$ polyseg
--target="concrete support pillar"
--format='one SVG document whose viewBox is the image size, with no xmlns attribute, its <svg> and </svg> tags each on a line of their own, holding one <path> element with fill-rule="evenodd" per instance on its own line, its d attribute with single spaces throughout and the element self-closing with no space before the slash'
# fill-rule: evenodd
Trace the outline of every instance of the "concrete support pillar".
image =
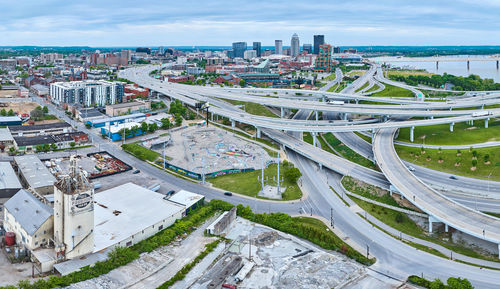
<svg viewBox="0 0 500 289">
<path fill-rule="evenodd" d="M 410 128 L 410 141 L 413 142 L 414 142 L 414 129 L 415 127 L 413 126 L 411 127 Z"/>
<path fill-rule="evenodd" d="M 496 62 L 496 69 L 498 70 L 500 68 L 499 61 L 498 59 Z"/>
<path fill-rule="evenodd" d="M 432 119 L 430 120 L 434 119 L 434 116 L 430 116 L 429 119 Z"/>
<path fill-rule="evenodd" d="M 498 244 L 499 258 L 500 260 L 500 244 Z M 498 66 L 498 60 L 497 62 L 497 68 Z"/>
<path fill-rule="evenodd" d="M 211 120 L 213 123 L 214 119 L 214 115 L 215 114 L 211 113 Z"/>
<path fill-rule="evenodd" d="M 315 132 L 311 132 L 311 133 L 313 140 L 313 146 L 316 147 L 317 145 L 317 137 Z"/>
<path fill-rule="evenodd" d="M 347 113 L 343 113 L 343 115 L 342 116 L 344 121 L 348 120 L 347 119 Z"/>
<path fill-rule="evenodd" d="M 439 69 L 439 61 L 436 61 L 436 69 Z"/>
<path fill-rule="evenodd" d="M 358 104 L 359 102 L 358 98 L 357 100 L 356 98 L 355 103 Z"/>
<path fill-rule="evenodd" d="M 454 123 L 453 122 L 449 124 L 451 126 L 449 128 L 450 132 L 453 132 L 454 128 Z"/>
<path fill-rule="evenodd" d="M 470 62 L 468 59 L 467 64 L 467 70 L 470 70 Z"/>
<path fill-rule="evenodd" d="M 257 133 L 256 131 L 256 136 L 257 138 L 261 138 L 261 129 L 257 127 L 256 126 Z"/>
<path fill-rule="evenodd" d="M 319 119 L 319 112 L 317 111 L 315 111 L 315 120 L 318 121 Z"/>
<path fill-rule="evenodd" d="M 433 220 L 432 216 L 429 216 L 429 223 L 428 232 L 431 233 L 432 233 L 433 224 Z"/>
<path fill-rule="evenodd" d="M 319 170 L 322 170 L 322 164 L 321 163 L 317 164 L 319 165 Z"/>
<path fill-rule="evenodd" d="M 489 118 L 485 119 L 485 128 L 489 128 L 488 127 Z"/>
<path fill-rule="evenodd" d="M 447 224 L 445 224 L 445 232 L 449 232 L 449 228 Z"/>
<path fill-rule="evenodd" d="M 234 129 L 235 125 L 235 121 L 233 120 L 231 120 L 231 125 Z"/>
<path fill-rule="evenodd" d="M 383 116 L 383 121 L 386 122 L 388 121 L 388 116 L 386 115 Z"/>
<path fill-rule="evenodd" d="M 284 109 L 282 106 L 280 109 L 280 115 L 282 119 L 284 116 Z"/>
</svg>

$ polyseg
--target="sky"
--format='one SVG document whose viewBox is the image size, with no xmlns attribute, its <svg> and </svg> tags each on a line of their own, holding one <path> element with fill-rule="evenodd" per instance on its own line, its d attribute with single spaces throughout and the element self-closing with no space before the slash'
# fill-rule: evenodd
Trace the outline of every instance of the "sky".
<svg viewBox="0 0 500 289">
<path fill-rule="evenodd" d="M 397 0 L 341 0 L 284 0 L 261 1 L 257 0 L 234 0 L 230 1 L 210 0 L 143 1 L 115 0 L 64 0 L 2 0 L 0 12 L 0 46 L 19 45 L 58 46 L 91 46 L 98 47 L 123 46 L 230 46 L 232 42 L 245 41 L 250 45 L 254 41 L 261 41 L 263 46 L 273 46 L 275 39 L 282 39 L 285 46 L 289 45 L 292 34 L 297 32 L 301 43 L 312 43 L 314 34 L 324 34 L 326 42 L 337 46 L 383 45 L 500 45 L 500 23 L 499 19 L 500 0 Z"/>
</svg>

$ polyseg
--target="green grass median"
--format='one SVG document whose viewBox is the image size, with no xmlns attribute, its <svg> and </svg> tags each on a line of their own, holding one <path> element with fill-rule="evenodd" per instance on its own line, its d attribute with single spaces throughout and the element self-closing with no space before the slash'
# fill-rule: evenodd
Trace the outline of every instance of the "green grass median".
<svg viewBox="0 0 500 289">
<path fill-rule="evenodd" d="M 464 122 L 454 124 L 454 131 L 450 132 L 449 128 L 450 128 L 449 124 L 445 124 L 429 126 L 419 126 L 414 129 L 414 143 L 418 144 L 439 145 L 464 145 L 480 143 L 492 141 L 500 141 L 500 119 L 492 119 L 489 123 L 489 128 L 484 128 L 484 120 L 478 120 L 474 122 L 474 125 L 468 125 Z M 401 128 L 397 140 L 405 142 L 410 142 L 410 128 Z"/>
<path fill-rule="evenodd" d="M 384 83 L 385 89 L 381 91 L 375 93 L 370 96 L 389 97 L 414 97 L 414 94 L 409 90 L 399 87 Z"/>
</svg>

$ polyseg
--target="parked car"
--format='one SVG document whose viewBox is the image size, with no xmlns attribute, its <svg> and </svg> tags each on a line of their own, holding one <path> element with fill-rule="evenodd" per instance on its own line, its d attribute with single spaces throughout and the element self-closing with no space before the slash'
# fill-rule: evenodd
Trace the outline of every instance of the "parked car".
<svg viewBox="0 0 500 289">
<path fill-rule="evenodd" d="M 457 177 L 452 175 L 453 176 L 448 177 L 453 180 L 457 180 Z"/>
<path fill-rule="evenodd" d="M 166 195 L 168 196 L 172 196 L 175 192 L 174 190 L 170 190 L 169 193 L 168 191 Z"/>
<path fill-rule="evenodd" d="M 232 193 L 230 192 L 225 192 L 224 195 L 228 196 L 232 196 Z"/>
<path fill-rule="evenodd" d="M 138 170 L 133 171 L 133 174 L 137 174 L 140 173 L 140 170 L 136 169 Z"/>
</svg>

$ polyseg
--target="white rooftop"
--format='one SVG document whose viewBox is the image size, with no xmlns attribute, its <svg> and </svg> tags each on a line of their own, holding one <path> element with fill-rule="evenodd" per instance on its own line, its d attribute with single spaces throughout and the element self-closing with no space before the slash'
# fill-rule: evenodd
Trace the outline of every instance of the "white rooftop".
<svg viewBox="0 0 500 289">
<path fill-rule="evenodd" d="M 180 191 L 171 196 L 169 199 L 171 201 L 182 204 L 188 208 L 190 207 L 199 201 L 205 196 L 198 194 L 183 190 L 180 190 Z"/>
<path fill-rule="evenodd" d="M 107 130 L 109 129 L 111 132 L 112 133 L 118 133 L 122 128 L 130 129 L 135 126 L 139 127 L 139 128 L 141 127 L 141 123 L 135 122 L 125 122 L 123 123 L 115 124 L 108 127 L 108 126 L 103 127 Z"/>
<path fill-rule="evenodd" d="M 0 142 L 6 142 L 10 141 L 10 142 L 14 141 L 13 136 L 12 137 L 10 130 L 6 128 L 0 128 Z"/>
<path fill-rule="evenodd" d="M 127 183 L 108 190 L 95 194 L 94 225 L 94 239 L 95 245 L 94 252 L 108 248 L 143 230 L 144 229 L 185 210 L 184 206 L 163 199 L 164 195 L 152 191 L 132 183 Z M 121 212 L 115 216 L 114 211 Z"/>
<path fill-rule="evenodd" d="M 17 176 L 9 162 L 0 162 L 0 190 L 3 189 L 21 189 L 22 187 L 19 181 Z"/>
<path fill-rule="evenodd" d="M 53 185 L 56 181 L 56 179 L 45 166 L 36 155 L 26 155 L 22 156 L 17 156 L 13 158 L 18 165 L 19 169 L 26 180 L 29 186 L 34 189 L 42 187 L 49 186 Z"/>
</svg>

